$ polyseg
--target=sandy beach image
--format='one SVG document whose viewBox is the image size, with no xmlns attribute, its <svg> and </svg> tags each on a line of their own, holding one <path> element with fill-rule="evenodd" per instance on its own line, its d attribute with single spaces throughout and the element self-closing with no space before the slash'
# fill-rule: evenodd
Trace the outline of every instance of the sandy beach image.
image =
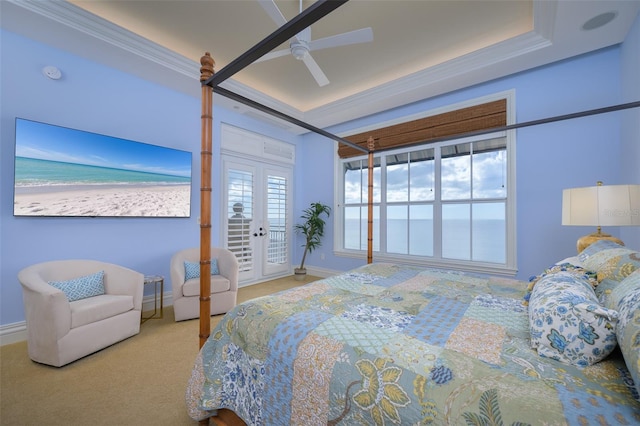
<svg viewBox="0 0 640 426">
<path fill-rule="evenodd" d="M 50 186 L 46 192 L 25 191 L 25 193 L 15 193 L 14 214 L 22 216 L 143 216 L 166 217 L 188 217 L 190 213 L 190 190 L 189 185 L 169 185 L 167 186 L 137 186 L 127 187 L 83 188 L 67 189 L 63 191 L 56 191 Z"/>
<path fill-rule="evenodd" d="M 22 119 L 16 119 L 16 144 L 14 198 L 14 216 L 122 217 L 189 217 L 191 192 L 191 152 L 126 140 Z"/>
</svg>

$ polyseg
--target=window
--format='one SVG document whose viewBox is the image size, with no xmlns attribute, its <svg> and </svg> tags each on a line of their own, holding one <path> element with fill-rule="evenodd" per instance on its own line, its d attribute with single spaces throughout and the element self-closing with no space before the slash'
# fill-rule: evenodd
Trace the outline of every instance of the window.
<svg viewBox="0 0 640 426">
<path fill-rule="evenodd" d="M 502 274 L 515 273 L 514 220 L 509 220 L 514 198 L 509 183 L 510 136 L 504 133 L 486 135 L 384 151 L 374 156 L 374 222 L 373 243 L 374 257 L 378 260 L 400 260 L 407 263 L 415 263 Z M 365 156 L 340 159 L 339 196 L 339 208 L 336 216 L 341 225 L 336 249 L 343 254 L 360 256 L 367 251 L 367 226 L 368 162 Z"/>
</svg>

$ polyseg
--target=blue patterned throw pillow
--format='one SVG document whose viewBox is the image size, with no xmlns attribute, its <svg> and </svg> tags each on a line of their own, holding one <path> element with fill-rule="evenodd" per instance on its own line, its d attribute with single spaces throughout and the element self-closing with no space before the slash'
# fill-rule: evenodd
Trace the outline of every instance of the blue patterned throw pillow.
<svg viewBox="0 0 640 426">
<path fill-rule="evenodd" d="M 624 249 L 621 245 L 609 240 L 600 240 L 585 248 L 578 256 L 579 261 L 583 263 L 599 253 L 607 250 L 611 250 Z M 591 259 L 592 262 L 595 259 Z"/>
<path fill-rule="evenodd" d="M 539 280 L 533 289 L 529 303 L 529 314 L 531 338 L 531 346 L 536 349 L 539 355 L 557 360 L 564 363 L 582 367 L 594 364 L 608 356 L 615 348 L 617 344 L 615 332 L 618 318 L 617 312 L 600 305 L 591 284 L 583 277 L 564 271 L 548 275 Z"/>
<path fill-rule="evenodd" d="M 63 291 L 70 302 L 104 294 L 105 290 L 103 281 L 104 277 L 104 271 L 100 271 L 90 275 L 80 277 L 65 281 L 49 281 L 48 284 Z"/>
<path fill-rule="evenodd" d="M 185 281 L 187 281 L 194 278 L 198 278 L 200 275 L 200 267 L 199 262 L 194 262 L 184 261 L 185 273 Z"/>
<path fill-rule="evenodd" d="M 640 395 L 640 269 L 637 269 L 632 273 L 613 289 L 609 302 L 619 313 L 619 319 L 616 332 L 618 343 L 629 371 L 633 379 L 637 393 Z"/>
<path fill-rule="evenodd" d="M 194 262 L 184 261 L 185 273 L 185 282 L 191 279 L 200 277 L 200 266 L 199 262 Z M 211 260 L 211 275 L 219 275 L 218 263 L 216 257 Z"/>
<path fill-rule="evenodd" d="M 586 248 L 585 252 L 595 246 L 597 247 L 584 259 L 584 267 L 596 273 L 597 277 L 598 285 L 596 289 L 596 294 L 601 303 L 606 306 L 609 306 L 609 300 L 611 293 L 617 285 L 636 270 L 640 268 L 640 252 L 610 242 L 606 244 L 599 241 Z"/>
</svg>

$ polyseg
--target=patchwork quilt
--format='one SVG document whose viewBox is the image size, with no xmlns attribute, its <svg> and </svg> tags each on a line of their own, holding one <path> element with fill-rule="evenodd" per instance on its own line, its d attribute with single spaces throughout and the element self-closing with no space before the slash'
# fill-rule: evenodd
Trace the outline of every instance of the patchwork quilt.
<svg viewBox="0 0 640 426">
<path fill-rule="evenodd" d="M 503 425 L 545 424 L 552 425 L 619 425 L 640 423 L 640 402 L 619 349 L 597 364 L 581 368 L 539 356 L 531 346 L 527 307 L 523 302 L 527 282 L 386 263 L 376 263 L 333 277 L 240 304 L 220 321 L 197 356 L 185 395 L 190 416 L 197 421 L 215 414 L 218 408 L 231 409 L 249 425 L 423 425 L 432 424 Z"/>
</svg>

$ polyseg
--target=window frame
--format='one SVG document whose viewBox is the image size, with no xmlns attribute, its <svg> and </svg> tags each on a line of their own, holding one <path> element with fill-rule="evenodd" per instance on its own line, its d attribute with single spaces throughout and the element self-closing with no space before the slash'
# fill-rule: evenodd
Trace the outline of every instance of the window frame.
<svg viewBox="0 0 640 426">
<path fill-rule="evenodd" d="M 505 236 L 505 264 L 467 260 L 442 259 L 441 242 L 434 234 L 434 257 L 404 254 L 382 253 L 378 251 L 373 252 L 374 261 L 386 261 L 432 267 L 508 276 L 515 276 L 517 271 L 516 204 L 516 149 L 516 130 L 509 130 L 462 138 L 453 138 L 445 141 L 428 143 L 374 153 L 375 164 L 381 164 L 381 157 L 392 153 L 413 151 L 426 148 L 433 148 L 437 150 L 444 146 L 502 137 L 506 138 L 506 178 L 507 190 L 505 204 L 505 219 L 506 223 Z M 363 160 L 366 166 L 367 155 L 341 159 L 336 153 L 334 166 L 335 178 L 334 241 L 333 254 L 340 257 L 366 259 L 366 248 L 362 250 L 344 249 L 344 183 L 343 163 L 350 161 Z M 385 194 L 386 182 L 386 173 L 381 169 L 380 189 L 381 194 L 379 202 L 374 203 L 374 210 L 377 208 L 380 213 L 380 248 L 385 241 L 386 224 L 384 211 L 388 206 Z M 507 124 L 512 124 L 513 110 L 513 92 L 511 91 L 449 107 L 447 109 L 452 110 L 497 99 L 507 99 Z M 442 226 L 441 217 L 442 200 L 438 196 L 434 202 L 434 220 L 437 226 Z M 440 170 L 440 161 L 435 162 L 435 177 L 439 190 Z M 395 122 L 408 121 L 416 115 L 395 120 Z M 422 116 L 434 115 L 435 111 L 427 111 Z M 470 198 L 467 202 L 472 206 L 477 200 Z M 386 124 L 377 123 L 376 128 L 382 127 Z M 363 218 L 365 224 L 367 218 Z"/>
</svg>

